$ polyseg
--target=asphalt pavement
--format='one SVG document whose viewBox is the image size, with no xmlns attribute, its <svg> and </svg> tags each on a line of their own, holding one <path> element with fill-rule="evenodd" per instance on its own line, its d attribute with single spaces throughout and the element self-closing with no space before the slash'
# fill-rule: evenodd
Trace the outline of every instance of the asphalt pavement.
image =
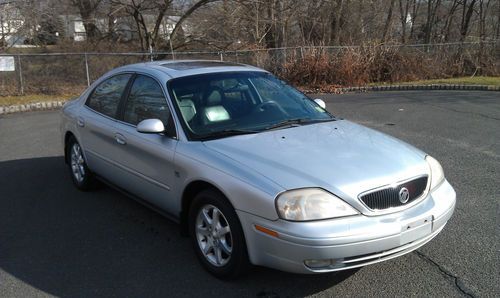
<svg viewBox="0 0 500 298">
<path fill-rule="evenodd" d="M 417 91 L 412 92 L 381 92 L 339 95 L 320 95 L 327 103 L 328 109 L 334 114 L 400 138 L 432 155 L 441 162 L 447 178 L 457 191 L 458 201 L 455 214 L 440 235 L 418 250 L 399 258 L 345 273 L 307 276 L 290 274 L 264 268 L 254 268 L 248 276 L 236 281 L 221 281 L 206 273 L 196 259 L 188 239 L 180 236 L 177 225 L 119 193 L 106 187 L 94 192 L 80 192 L 72 186 L 62 155 L 62 147 L 59 137 L 59 111 L 50 111 L 13 114 L 0 117 L 0 297 L 56 296 L 87 297 L 91 296 L 110 297 L 196 296 L 257 297 L 341 296 L 369 297 L 390 296 L 500 296 L 499 222 L 500 142 L 500 92 L 442 91 Z"/>
</svg>

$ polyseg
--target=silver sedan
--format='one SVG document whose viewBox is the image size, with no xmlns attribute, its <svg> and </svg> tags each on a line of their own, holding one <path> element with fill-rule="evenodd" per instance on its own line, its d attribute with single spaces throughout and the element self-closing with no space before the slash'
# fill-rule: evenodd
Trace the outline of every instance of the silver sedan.
<svg viewBox="0 0 500 298">
<path fill-rule="evenodd" d="M 359 267 L 397 257 L 419 248 L 433 238 L 442 230 L 454 211 L 456 196 L 437 160 L 410 145 L 384 134 L 334 116 L 326 110 L 323 100 L 312 100 L 266 71 L 251 66 L 213 61 L 159 61 L 120 67 L 109 72 L 95 82 L 76 99 L 63 107 L 61 127 L 65 156 L 72 179 L 77 188 L 86 191 L 94 189 L 99 182 L 105 182 L 178 222 L 183 233 L 190 236 L 196 255 L 207 270 L 218 277 L 229 278 L 241 275 L 253 264 L 298 273 L 322 273 Z"/>
</svg>

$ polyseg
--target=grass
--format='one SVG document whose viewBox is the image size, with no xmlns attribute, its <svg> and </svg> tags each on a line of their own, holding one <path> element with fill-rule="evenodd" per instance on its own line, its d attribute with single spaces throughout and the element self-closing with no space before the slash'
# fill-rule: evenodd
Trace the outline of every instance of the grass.
<svg viewBox="0 0 500 298">
<path fill-rule="evenodd" d="M 500 86 L 500 77 L 494 77 L 476 76 L 474 77 L 461 77 L 455 78 L 439 79 L 421 80 L 408 82 L 390 83 L 371 83 L 370 86 L 385 85 L 424 85 L 439 84 L 462 85 L 485 85 Z"/>
<path fill-rule="evenodd" d="M 12 105 L 27 104 L 41 102 L 60 101 L 65 100 L 69 100 L 79 95 L 76 94 L 52 95 L 28 94 L 30 95 L 8 96 L 0 96 L 0 106 L 7 106 Z"/>
</svg>

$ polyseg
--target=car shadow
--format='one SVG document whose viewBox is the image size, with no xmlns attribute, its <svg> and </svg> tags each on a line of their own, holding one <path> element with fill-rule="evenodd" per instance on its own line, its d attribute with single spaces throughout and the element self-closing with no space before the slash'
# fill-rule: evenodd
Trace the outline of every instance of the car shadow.
<svg viewBox="0 0 500 298">
<path fill-rule="evenodd" d="M 0 275 L 8 275 L 44 292 L 59 296 L 190 296 L 252 296 L 267 297 L 311 295 L 331 287 L 353 275 L 357 270 L 334 274 L 307 276 L 290 274 L 259 267 L 254 268 L 248 276 L 234 281 L 220 281 L 204 271 L 196 259 L 188 238 L 180 236 L 177 225 L 158 214 L 106 186 L 94 192 L 80 192 L 73 187 L 62 157 L 47 157 L 0 162 Z"/>
</svg>

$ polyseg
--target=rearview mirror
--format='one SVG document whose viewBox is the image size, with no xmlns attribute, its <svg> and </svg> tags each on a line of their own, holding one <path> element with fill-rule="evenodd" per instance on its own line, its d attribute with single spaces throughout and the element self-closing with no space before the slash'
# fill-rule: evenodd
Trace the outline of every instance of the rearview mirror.
<svg viewBox="0 0 500 298">
<path fill-rule="evenodd" d="M 166 130 L 162 121 L 158 119 L 147 119 L 138 123 L 137 127 L 137 131 L 141 133 L 150 133 L 148 134 L 162 133 Z"/>
<path fill-rule="evenodd" d="M 323 100 L 318 98 L 319 99 L 314 99 L 314 102 L 320 106 L 321 108 L 326 109 L 326 104 Z"/>
</svg>

